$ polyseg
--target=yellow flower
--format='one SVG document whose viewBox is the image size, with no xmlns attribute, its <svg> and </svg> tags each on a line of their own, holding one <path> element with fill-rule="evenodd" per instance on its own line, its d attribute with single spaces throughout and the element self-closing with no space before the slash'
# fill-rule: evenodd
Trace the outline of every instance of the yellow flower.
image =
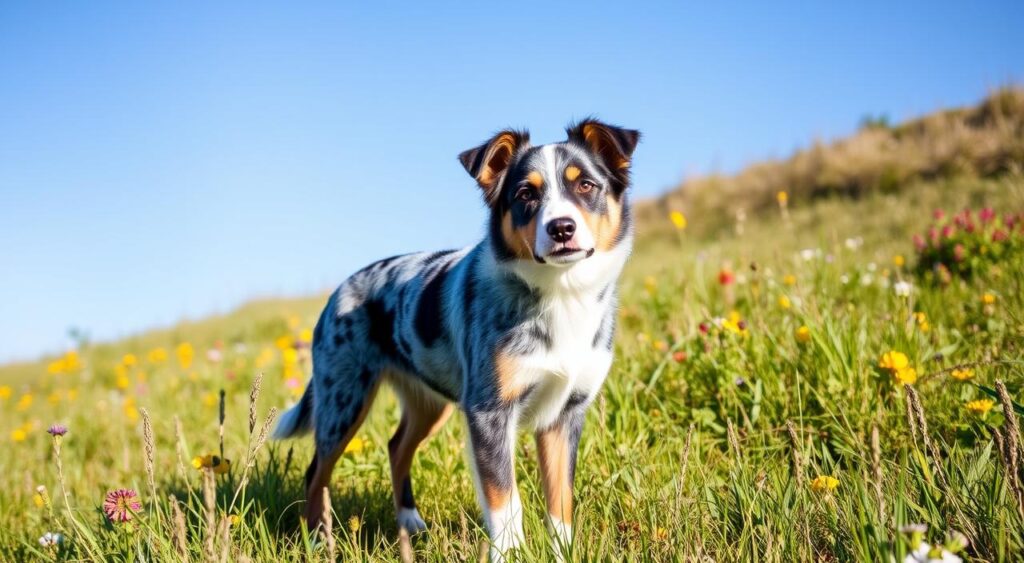
<svg viewBox="0 0 1024 563">
<path fill-rule="evenodd" d="M 212 407 L 217 406 L 219 401 L 217 395 L 213 392 L 208 392 L 203 395 L 202 400 L 204 405 L 208 407 Z"/>
<path fill-rule="evenodd" d="M 896 372 L 909 366 L 909 361 L 906 355 L 897 351 L 890 351 L 883 354 L 879 363 L 879 367 L 885 369 Z"/>
<path fill-rule="evenodd" d="M 791 305 L 790 299 L 786 295 L 781 295 L 778 299 L 778 305 L 783 309 L 790 309 Z"/>
<path fill-rule="evenodd" d="M 656 340 L 653 345 L 655 349 L 660 352 L 666 352 L 668 349 L 668 344 L 663 340 Z"/>
<path fill-rule="evenodd" d="M 11 440 L 15 442 L 21 442 L 27 439 L 27 432 L 24 427 L 20 427 L 13 430 L 10 434 Z"/>
<path fill-rule="evenodd" d="M 358 532 L 361 527 L 361 522 L 359 516 L 351 516 L 348 521 L 348 525 L 350 532 L 354 533 Z"/>
<path fill-rule="evenodd" d="M 228 518 L 228 520 L 231 526 L 237 526 L 241 521 L 240 517 L 236 514 L 230 514 Z"/>
<path fill-rule="evenodd" d="M 898 254 L 893 257 L 893 262 L 896 267 L 903 267 L 905 264 L 905 258 L 901 255 Z"/>
<path fill-rule="evenodd" d="M 225 474 L 230 470 L 231 464 L 230 460 L 225 459 L 213 454 L 209 454 L 202 456 L 197 456 L 192 459 L 192 466 L 198 470 L 208 469 L 212 469 L 215 474 Z"/>
<path fill-rule="evenodd" d="M 797 281 L 795 276 L 791 274 L 788 274 L 783 277 L 783 283 L 788 286 L 792 286 L 796 284 L 796 280 Z"/>
<path fill-rule="evenodd" d="M 304 343 L 308 344 L 312 342 L 313 336 L 313 332 L 310 328 L 305 328 L 300 332 L 299 336 L 299 340 Z"/>
<path fill-rule="evenodd" d="M 749 334 L 745 323 L 737 311 L 732 311 L 727 319 L 722 322 L 722 328 L 739 335 L 746 336 Z"/>
<path fill-rule="evenodd" d="M 298 353 L 296 349 L 292 348 L 288 348 L 283 350 L 282 351 L 282 360 L 285 365 L 292 365 L 298 362 Z"/>
<path fill-rule="evenodd" d="M 22 412 L 28 410 L 31 406 L 33 402 L 33 397 L 30 392 L 22 395 L 16 405 L 16 409 Z"/>
<path fill-rule="evenodd" d="M 12 395 L 13 391 L 11 387 L 7 385 L 2 385 L 4 386 L 0 386 L 0 400 L 5 400 L 9 399 Z"/>
<path fill-rule="evenodd" d="M 167 360 L 167 350 L 161 347 L 152 349 L 148 354 L 147 358 L 150 363 L 157 364 L 162 363 Z"/>
<path fill-rule="evenodd" d="M 915 368 L 911 367 L 905 367 L 892 372 L 894 379 L 900 384 L 905 384 L 910 385 L 916 382 L 917 378 L 917 374 Z"/>
<path fill-rule="evenodd" d="M 41 492 L 37 492 L 33 494 L 33 501 L 34 505 L 38 508 L 43 508 L 46 504 L 46 500 Z"/>
<path fill-rule="evenodd" d="M 364 440 L 358 437 L 353 437 L 352 439 L 346 446 L 343 453 L 345 454 L 354 453 L 352 454 L 361 452 L 365 448 L 365 444 Z"/>
<path fill-rule="evenodd" d="M 135 354 L 131 353 L 127 353 L 122 357 L 121 364 L 124 366 L 129 368 L 135 366 L 137 363 L 137 358 Z"/>
<path fill-rule="evenodd" d="M 139 412 L 136 406 L 135 398 L 131 397 L 126 397 L 122 407 L 126 418 L 133 423 L 137 421 L 139 417 Z"/>
<path fill-rule="evenodd" d="M 687 220 L 683 213 L 676 211 L 672 211 L 669 215 L 670 220 L 678 231 L 681 231 L 685 229 L 687 225 Z"/>
<path fill-rule="evenodd" d="M 175 351 L 178 360 L 181 367 L 186 370 L 190 368 L 194 357 L 194 349 L 190 343 L 186 342 L 178 345 Z"/>
<path fill-rule="evenodd" d="M 55 390 L 50 393 L 47 397 L 48 404 L 54 405 L 59 404 L 61 400 L 60 392 Z"/>
<path fill-rule="evenodd" d="M 989 293 L 985 293 L 982 297 L 982 302 L 986 305 L 993 305 L 996 301 L 996 295 Z"/>
<path fill-rule="evenodd" d="M 649 294 L 653 294 L 656 290 L 658 285 L 657 280 L 654 276 L 647 276 L 644 280 L 645 287 Z"/>
<path fill-rule="evenodd" d="M 951 377 L 959 381 L 965 381 L 970 379 L 974 377 L 974 370 L 967 368 L 961 369 L 954 369 L 951 373 Z"/>
<path fill-rule="evenodd" d="M 788 193 L 785 191 L 779 191 L 776 195 L 777 202 L 781 206 L 785 206 L 788 202 Z"/>
<path fill-rule="evenodd" d="M 289 349 L 293 347 L 293 340 L 291 336 L 287 335 L 279 336 L 275 341 L 275 346 L 280 350 L 284 350 Z"/>
<path fill-rule="evenodd" d="M 803 343 L 808 343 L 811 339 L 811 332 L 807 326 L 801 326 L 795 330 L 795 337 L 798 342 Z"/>
<path fill-rule="evenodd" d="M 829 493 L 837 488 L 839 484 L 839 480 L 837 478 L 830 476 L 822 475 L 814 478 L 810 484 L 812 490 L 819 493 Z"/>
<path fill-rule="evenodd" d="M 664 541 L 668 539 L 668 532 L 666 528 L 662 527 L 657 527 L 654 532 L 654 537 L 655 541 Z"/>
<path fill-rule="evenodd" d="M 964 406 L 972 413 L 979 416 L 984 416 L 994 407 L 994 401 L 987 399 L 980 399 L 967 402 Z"/>
</svg>

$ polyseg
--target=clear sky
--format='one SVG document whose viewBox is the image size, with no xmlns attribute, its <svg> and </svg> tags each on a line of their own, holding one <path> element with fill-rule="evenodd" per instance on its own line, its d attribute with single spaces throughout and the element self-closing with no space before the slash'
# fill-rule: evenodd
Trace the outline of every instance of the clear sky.
<svg viewBox="0 0 1024 563">
<path fill-rule="evenodd" d="M 566 122 L 589 114 L 644 131 L 634 162 L 635 195 L 654 196 L 689 174 L 735 170 L 748 162 L 784 155 L 816 138 L 828 139 L 851 132 L 866 113 L 905 118 L 946 106 L 973 103 L 999 85 L 1024 79 L 1024 3 L 863 2 L 798 4 L 583 2 L 573 5 L 551 1 L 436 6 L 434 2 L 208 3 L 3 2 L 0 6 L 0 362 L 66 348 L 68 326 L 79 326 L 100 340 L 231 308 L 255 296 L 308 294 L 335 286 L 348 273 L 375 258 L 406 251 L 468 245 L 481 236 L 484 214 L 478 191 L 455 157 L 503 126 L 528 127 L 535 143 L 561 140 Z"/>
</svg>

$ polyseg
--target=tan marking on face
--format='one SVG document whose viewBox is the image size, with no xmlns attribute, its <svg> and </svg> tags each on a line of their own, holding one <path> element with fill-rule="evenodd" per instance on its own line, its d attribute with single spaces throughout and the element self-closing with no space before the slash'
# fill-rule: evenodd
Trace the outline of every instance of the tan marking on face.
<svg viewBox="0 0 1024 563">
<path fill-rule="evenodd" d="M 513 357 L 504 352 L 499 352 L 495 355 L 494 368 L 497 385 L 500 397 L 505 401 L 512 401 L 518 398 L 525 390 L 525 386 L 515 380 L 519 370 L 519 362 Z"/>
<path fill-rule="evenodd" d="M 573 507 L 572 488 L 569 473 L 570 458 L 569 445 L 564 433 L 559 430 L 547 430 L 538 432 L 537 439 L 539 463 L 542 476 L 542 483 L 547 503 L 548 512 L 553 517 L 566 524 L 572 524 L 572 511 Z"/>
<path fill-rule="evenodd" d="M 532 171 L 528 173 L 526 180 L 529 184 L 535 188 L 541 188 L 543 185 L 543 177 L 538 171 Z"/>
<path fill-rule="evenodd" d="M 594 237 L 596 250 L 608 251 L 613 248 L 620 231 L 622 220 L 622 204 L 609 194 L 606 194 L 608 211 L 606 215 L 595 214 L 583 208 L 579 208 L 580 213 Z"/>
<path fill-rule="evenodd" d="M 581 171 L 578 167 L 570 165 L 565 170 L 565 179 L 571 182 L 576 180 L 580 175 Z"/>
<path fill-rule="evenodd" d="M 512 223 L 512 217 L 510 212 L 506 211 L 502 220 L 502 235 L 506 244 L 517 258 L 527 260 L 533 260 L 534 255 L 533 252 L 536 235 L 536 214 L 527 225 L 519 228 L 515 228 Z"/>
</svg>

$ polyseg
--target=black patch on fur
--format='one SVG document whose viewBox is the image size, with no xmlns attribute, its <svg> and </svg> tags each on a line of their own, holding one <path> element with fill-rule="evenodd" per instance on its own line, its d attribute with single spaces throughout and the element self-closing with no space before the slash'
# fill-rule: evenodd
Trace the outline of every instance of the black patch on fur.
<svg viewBox="0 0 1024 563">
<path fill-rule="evenodd" d="M 355 273 L 350 277 L 355 277 L 361 274 L 371 271 L 378 271 L 382 270 L 398 259 L 408 255 L 396 255 L 385 258 L 369 264 Z"/>
<path fill-rule="evenodd" d="M 368 387 L 373 379 L 373 372 L 367 368 L 363 368 L 359 375 L 359 380 L 364 388 Z"/>
<path fill-rule="evenodd" d="M 424 266 L 429 266 L 433 264 L 443 257 L 451 254 L 457 251 L 454 249 L 448 249 L 450 250 L 437 251 L 432 253 L 426 258 L 424 262 Z"/>
<path fill-rule="evenodd" d="M 349 405 L 351 398 L 348 392 L 344 390 L 340 390 L 334 395 L 335 405 L 339 412 L 343 412 Z"/>
<path fill-rule="evenodd" d="M 417 508 L 414 499 L 411 478 L 407 475 L 401 486 L 402 488 L 400 498 L 400 505 L 404 508 Z"/>
<path fill-rule="evenodd" d="M 395 315 L 394 311 L 387 309 L 381 299 L 370 299 L 365 302 L 364 306 L 369 320 L 368 337 L 369 341 L 378 347 L 383 355 L 391 359 L 399 357 L 394 335 L 394 327 Z"/>
<path fill-rule="evenodd" d="M 425 347 L 430 348 L 443 334 L 442 304 L 444 284 L 447 277 L 450 265 L 445 265 L 436 273 L 424 287 L 419 296 L 414 321 L 414 326 L 417 336 Z"/>
<path fill-rule="evenodd" d="M 342 335 L 344 334 L 340 331 L 334 334 L 332 338 L 333 344 L 337 347 L 341 346 L 347 342 L 347 339 Z"/>
<path fill-rule="evenodd" d="M 466 413 L 473 451 L 481 483 L 492 485 L 503 491 L 511 490 L 514 480 L 511 452 L 508 442 L 509 436 L 507 430 L 512 404 L 501 404 L 483 411 L 470 410 Z"/>
</svg>

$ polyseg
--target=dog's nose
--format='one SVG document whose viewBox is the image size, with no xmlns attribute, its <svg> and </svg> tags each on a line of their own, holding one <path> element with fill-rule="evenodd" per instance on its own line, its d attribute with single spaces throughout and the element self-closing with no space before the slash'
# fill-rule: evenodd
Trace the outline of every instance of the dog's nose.
<svg viewBox="0 0 1024 563">
<path fill-rule="evenodd" d="M 576 228 L 576 224 L 574 220 L 570 218 L 558 218 L 549 222 L 546 227 L 547 232 L 554 241 L 560 243 L 565 243 L 572 239 Z"/>
</svg>

